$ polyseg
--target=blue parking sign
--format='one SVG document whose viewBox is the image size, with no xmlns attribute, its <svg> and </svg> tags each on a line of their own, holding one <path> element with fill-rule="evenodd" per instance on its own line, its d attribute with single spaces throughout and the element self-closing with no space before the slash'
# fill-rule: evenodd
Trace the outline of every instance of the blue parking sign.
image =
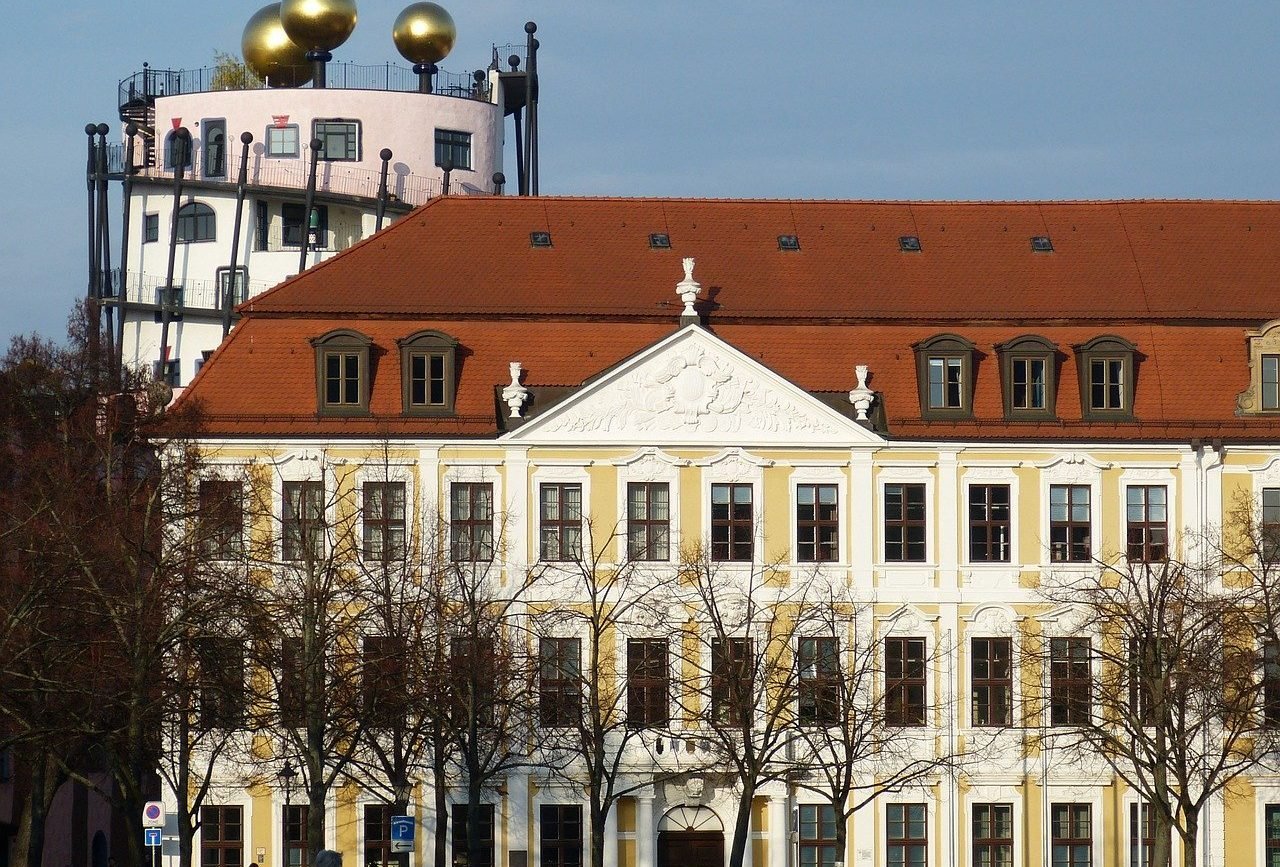
<svg viewBox="0 0 1280 867">
<path fill-rule="evenodd" d="M 412 852 L 414 848 L 414 825 L 413 818 L 409 816 L 391 816 L 390 821 L 390 833 L 391 849 L 392 853 Z"/>
<path fill-rule="evenodd" d="M 160 828 L 146 828 L 144 831 L 144 843 L 147 848 L 159 848 L 162 844 L 162 836 Z"/>
</svg>

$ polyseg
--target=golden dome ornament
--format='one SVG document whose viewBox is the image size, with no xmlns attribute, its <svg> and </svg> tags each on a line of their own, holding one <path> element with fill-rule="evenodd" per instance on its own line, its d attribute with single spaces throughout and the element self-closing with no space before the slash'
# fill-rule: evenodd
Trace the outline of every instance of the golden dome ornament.
<svg viewBox="0 0 1280 867">
<path fill-rule="evenodd" d="M 243 31 L 241 49 L 243 58 L 247 66 L 271 87 L 297 87 L 311 80 L 312 70 L 306 59 L 304 50 L 294 43 L 283 29 L 280 18 L 280 3 L 274 3 L 263 7 L 250 18 Z"/>
<path fill-rule="evenodd" d="M 393 26 L 393 40 L 400 54 L 414 64 L 414 70 L 420 77 L 420 91 L 428 93 L 432 91 L 431 77 L 436 70 L 435 65 L 449 54 L 455 44 L 457 33 L 455 22 L 447 10 L 433 2 L 415 2 L 405 8 L 398 16 Z"/>
<path fill-rule="evenodd" d="M 281 24 L 291 40 L 306 51 L 306 59 L 313 63 L 314 87 L 321 88 L 325 86 L 324 64 L 332 59 L 331 51 L 344 43 L 355 28 L 357 21 L 357 12 L 355 0 L 282 0 L 280 7 Z"/>
</svg>

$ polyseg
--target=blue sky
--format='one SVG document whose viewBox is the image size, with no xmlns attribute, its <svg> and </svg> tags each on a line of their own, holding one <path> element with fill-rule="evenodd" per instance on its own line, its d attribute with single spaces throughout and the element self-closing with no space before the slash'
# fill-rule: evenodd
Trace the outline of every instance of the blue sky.
<svg viewBox="0 0 1280 867">
<path fill-rule="evenodd" d="M 915 199 L 1280 198 L 1280 11 L 1273 2 L 954 2 L 774 3 L 646 0 L 642 3 L 445 0 L 459 26 L 459 43 L 443 67 L 458 72 L 487 65 L 491 44 L 522 41 L 524 20 L 540 24 L 542 193 L 599 195 Z M 163 69 L 208 66 L 215 50 L 238 51 L 241 30 L 260 0 L 200 4 L 137 0 L 115 3 L 10 3 L 0 49 L 0 342 L 26 330 L 61 335 L 67 312 L 86 284 L 84 123 L 116 123 L 116 84 L 145 61 Z M 397 60 L 389 31 L 403 0 L 360 0 L 360 26 L 334 57 L 363 64 Z"/>
</svg>

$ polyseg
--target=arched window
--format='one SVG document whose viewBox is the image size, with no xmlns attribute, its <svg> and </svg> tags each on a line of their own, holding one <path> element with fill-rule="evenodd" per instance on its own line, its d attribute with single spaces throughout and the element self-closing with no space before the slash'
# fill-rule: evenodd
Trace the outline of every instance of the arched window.
<svg viewBox="0 0 1280 867">
<path fill-rule="evenodd" d="M 316 353 L 318 412 L 323 415 L 352 416 L 368 414 L 371 383 L 370 355 L 371 339 L 356 331 L 348 329 L 336 329 L 310 341 Z"/>
<path fill-rule="evenodd" d="M 1057 346 L 1045 338 L 1035 335 L 1022 335 L 995 347 L 1000 359 L 1005 419 L 1046 419 L 1055 417 L 1057 381 Z"/>
<path fill-rule="evenodd" d="M 407 415 L 451 415 L 454 409 L 457 340 L 441 332 L 428 330 L 416 333 L 400 340 L 403 411 Z"/>
<path fill-rule="evenodd" d="M 1133 417 L 1133 403 L 1137 353 L 1137 347 L 1124 338 L 1113 335 L 1104 335 L 1074 347 L 1082 402 L 1082 417 L 1087 420 L 1108 419 L 1129 419 Z"/>
<path fill-rule="evenodd" d="M 972 414 L 975 345 L 967 339 L 955 334 L 940 334 L 913 346 L 916 356 L 922 418 L 970 418 Z"/>
<path fill-rule="evenodd" d="M 177 213 L 177 241 L 182 242 L 209 241 L 215 240 L 216 232 L 216 220 L 214 210 L 209 206 L 200 202 L 190 202 L 180 208 Z"/>
<path fill-rule="evenodd" d="M 168 134 L 164 142 L 164 168 L 171 171 L 178 165 L 179 151 L 181 151 L 182 159 L 181 165 L 188 169 L 192 166 L 192 144 L 190 139 L 180 139 L 175 131 Z"/>
</svg>

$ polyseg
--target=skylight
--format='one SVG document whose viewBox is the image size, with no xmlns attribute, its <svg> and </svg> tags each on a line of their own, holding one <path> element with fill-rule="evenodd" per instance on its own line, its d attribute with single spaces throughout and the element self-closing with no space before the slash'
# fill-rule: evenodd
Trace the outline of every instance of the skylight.
<svg viewBox="0 0 1280 867">
<path fill-rule="evenodd" d="M 787 251 L 800 251 L 800 245 L 797 235 L 778 235 L 778 246 L 780 250 Z"/>
<path fill-rule="evenodd" d="M 670 249 L 671 245 L 670 236 L 666 233 L 651 233 L 649 236 L 649 246 L 653 249 Z"/>
<path fill-rule="evenodd" d="M 1034 236 L 1030 238 L 1031 243 L 1031 247 L 1034 252 L 1053 252 L 1053 246 L 1049 236 Z"/>
<path fill-rule="evenodd" d="M 899 248 L 903 252 L 922 252 L 922 247 L 919 237 L 915 236 L 899 236 Z"/>
<path fill-rule="evenodd" d="M 551 232 L 543 231 L 534 231 L 530 233 L 530 242 L 532 247 L 552 247 Z"/>
</svg>

